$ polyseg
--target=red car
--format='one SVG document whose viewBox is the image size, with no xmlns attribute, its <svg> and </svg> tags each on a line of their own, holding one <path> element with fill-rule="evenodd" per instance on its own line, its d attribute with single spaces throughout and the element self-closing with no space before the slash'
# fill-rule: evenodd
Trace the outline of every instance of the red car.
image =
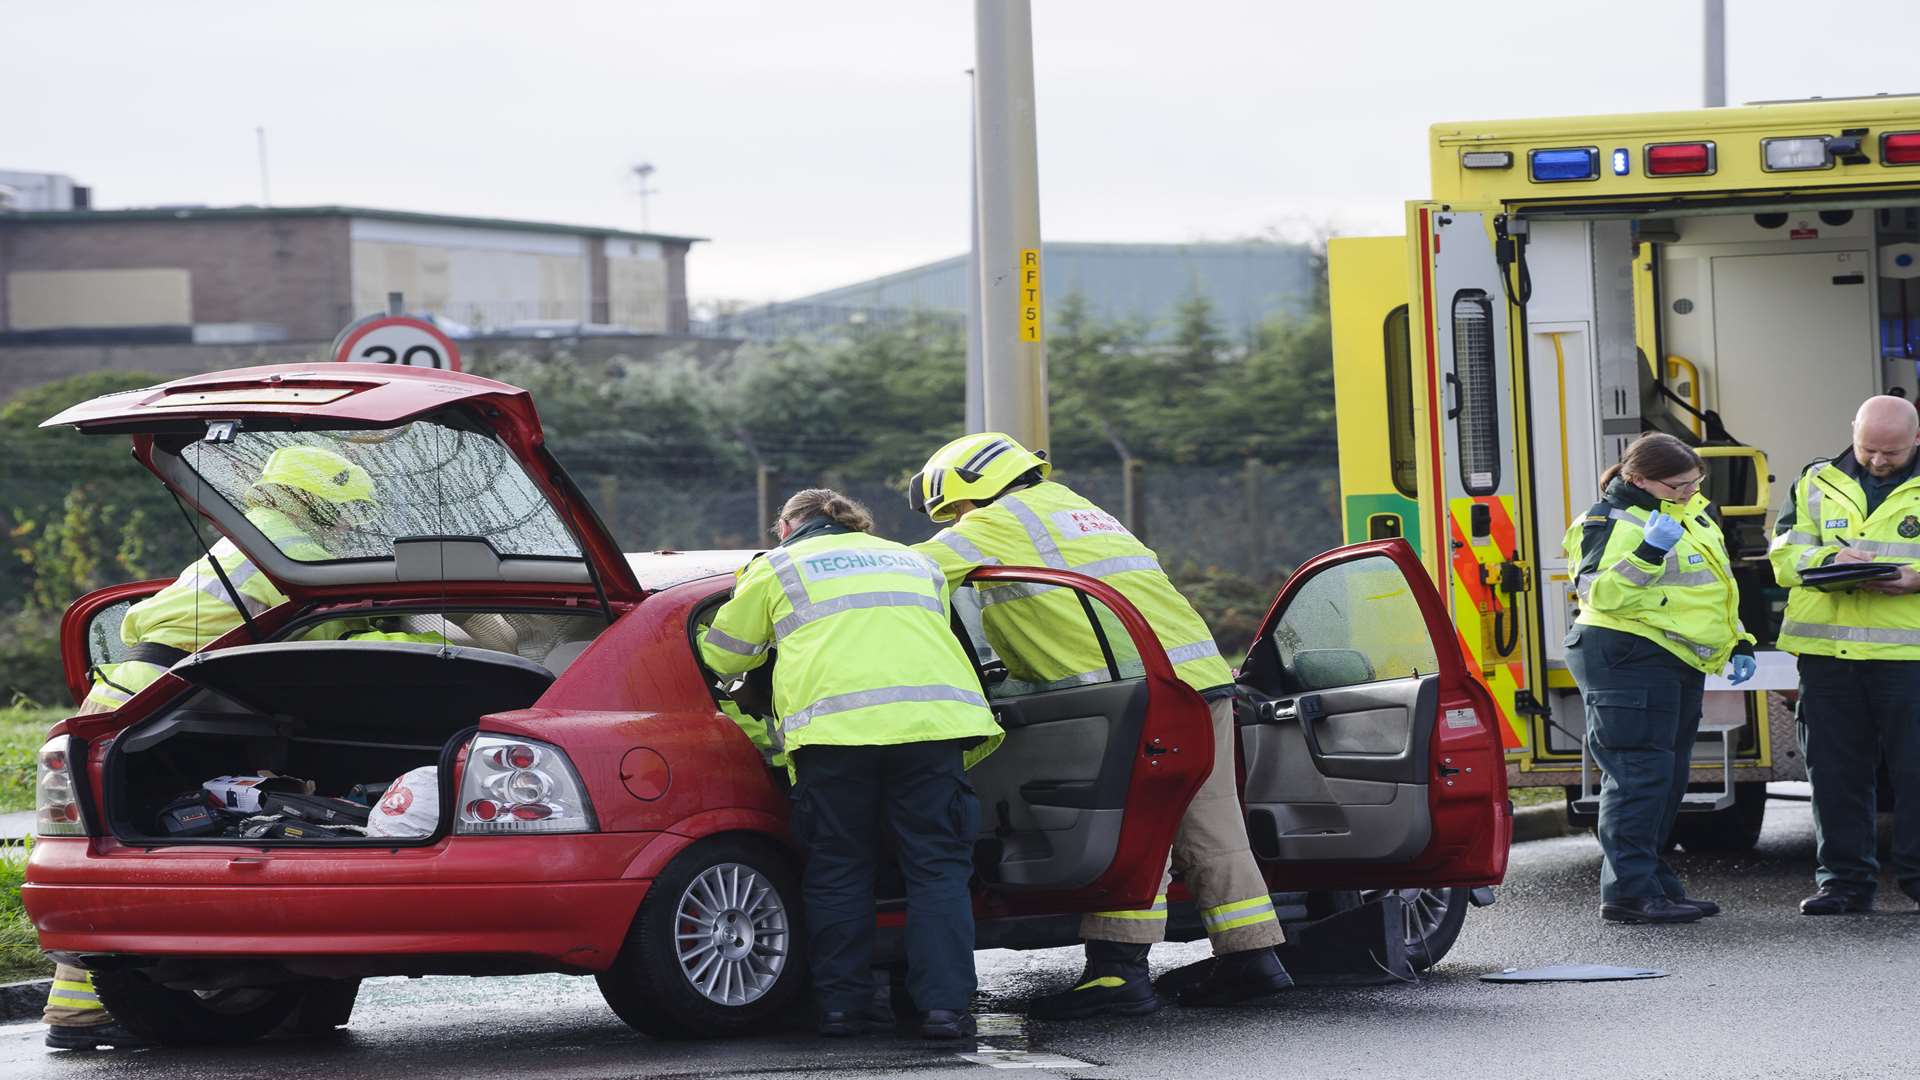
<svg viewBox="0 0 1920 1080">
<path fill-rule="evenodd" d="M 591 973 L 620 1017 L 654 1036 L 718 1035 L 761 1025 L 805 992 L 794 846 L 787 832 L 785 782 L 717 703 L 725 690 L 697 662 L 692 633 L 723 599 L 746 552 L 623 554 L 548 449 L 527 392 L 468 374 L 323 362 L 218 372 L 88 401 L 46 422 L 133 440 L 134 456 L 290 597 L 185 660 L 114 713 L 75 716 L 58 725 L 39 754 L 38 831 L 22 896 L 47 952 L 92 970 L 103 1001 L 128 1026 L 166 1042 L 230 1041 L 345 1024 L 360 977 L 399 974 Z M 1237 763 L 1253 847 L 1295 921 L 1359 890 L 1415 890 L 1408 931 L 1432 962 L 1453 940 L 1470 888 L 1500 881 L 1512 826 L 1491 699 L 1465 668 L 1443 605 L 1408 546 L 1397 539 L 1347 547 L 1310 560 L 1283 587 L 1239 676 L 1247 693 Z M 1111 658 L 1108 681 L 1056 689 L 1011 681 L 982 636 L 970 587 L 956 594 L 954 629 L 975 657 L 1007 741 L 971 774 L 983 807 L 975 898 L 982 948 L 1072 944 L 1078 911 L 1149 905 L 1182 810 L 1213 763 L 1205 703 L 1179 681 L 1138 611 L 1101 581 L 1058 570 L 989 567 L 976 576 L 1075 589 Z M 345 829 L 183 836 L 162 817 L 213 778 L 273 772 L 311 780 L 319 797 L 371 791 L 421 766 L 437 769 L 439 802 L 425 836 L 372 836 Z M 276 448 L 322 446 L 365 468 L 378 488 L 374 509 L 320 540 L 331 560 L 290 557 L 244 516 L 249 484 Z M 61 630 L 67 678 L 78 701 L 90 666 L 120 659 L 119 617 L 164 580 L 105 588 L 74 603 Z M 450 645 L 341 638 L 341 626 L 443 633 Z M 898 963 L 898 903 L 882 907 L 881 957 Z M 1197 920 L 1175 916 L 1174 936 L 1197 937 Z"/>
</svg>

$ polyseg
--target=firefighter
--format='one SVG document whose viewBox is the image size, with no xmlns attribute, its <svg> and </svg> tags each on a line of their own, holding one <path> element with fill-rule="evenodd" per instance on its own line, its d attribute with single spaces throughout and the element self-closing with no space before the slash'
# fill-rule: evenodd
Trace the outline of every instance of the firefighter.
<svg viewBox="0 0 1920 1080">
<path fill-rule="evenodd" d="M 1688 897 L 1682 883 L 1662 854 L 1685 794 L 1707 675 L 1733 664 L 1729 682 L 1742 684 L 1754 674 L 1753 640 L 1738 621 L 1739 596 L 1722 534 L 1707 500 L 1698 491 L 1706 472 L 1701 458 L 1682 441 L 1655 432 L 1638 438 L 1602 477 L 1603 497 L 1569 528 L 1564 544 L 1581 610 L 1566 639 L 1569 667 L 1584 697 L 1590 751 L 1604 774 L 1597 833 L 1602 849 L 1601 918 L 1619 923 L 1688 923 L 1719 912 L 1717 903 Z"/>
<path fill-rule="evenodd" d="M 172 584 L 128 609 L 119 630 L 128 650 L 123 661 L 94 672 L 95 681 L 79 712 L 85 714 L 111 712 L 166 673 L 175 663 L 243 624 L 241 609 L 254 616 L 287 599 L 229 540 L 222 539 L 210 549 L 234 591 L 230 593 L 205 556 L 186 569 Z M 303 445 L 278 448 L 268 458 L 257 481 L 245 490 L 246 518 L 280 549 L 293 558 L 311 560 L 332 558 L 314 537 L 343 524 L 354 511 L 372 505 L 375 488 L 367 471 L 328 449 Z M 58 964 L 42 1020 L 48 1025 L 46 1045 L 59 1049 L 127 1048 L 144 1044 L 102 1007 L 86 970 Z"/>
<path fill-rule="evenodd" d="M 1805 916 L 1871 911 L 1879 867 L 1875 847 L 1877 770 L 1883 756 L 1893 790 L 1895 817 L 1891 860 L 1898 886 L 1907 897 L 1920 903 L 1920 598 L 1920 479 L 1915 476 L 1916 440 L 1920 440 L 1920 418 L 1911 404 L 1899 397 L 1877 396 L 1867 400 L 1855 414 L 1851 451 L 1809 466 L 1794 484 L 1792 502 L 1782 511 L 1769 552 L 1777 583 L 1792 587 L 1777 644 L 1797 656 L 1800 682 L 1796 731 L 1812 788 L 1818 891 L 1799 905 Z M 1823 564 L 1897 562 L 1899 577 L 1825 592 L 1802 585 L 1801 571 Z"/>
<path fill-rule="evenodd" d="M 1001 737 L 972 665 L 949 626 L 950 585 L 937 566 L 904 546 L 869 535 L 873 520 L 864 505 L 827 489 L 808 489 L 791 496 L 778 517 L 779 546 L 745 566 L 730 598 L 699 637 L 702 660 L 718 674 L 740 674 L 765 663 L 770 646 L 780 649 L 772 683 L 779 741 L 793 777 L 791 828 L 807 853 L 802 885 L 820 1035 L 849 1037 L 869 1025 L 876 872 L 882 822 L 891 831 L 907 886 L 908 987 L 928 1038 L 965 1038 L 975 1033 L 969 1002 L 975 987 L 973 914 L 969 884 L 980 809 L 963 767 L 992 749 Z"/>
<path fill-rule="evenodd" d="M 1273 949 L 1283 938 L 1267 887 L 1249 847 L 1235 785 L 1232 697 L 1234 678 L 1204 622 L 1162 571 L 1153 553 L 1111 516 L 1050 477 L 1051 463 L 1002 433 L 963 436 L 935 452 L 909 486 L 909 506 L 951 526 L 915 548 L 933 557 L 956 585 L 975 567 L 988 563 L 1065 568 L 1103 579 L 1146 615 L 1180 678 L 1210 702 L 1216 766 L 1184 814 L 1170 858 L 1193 894 L 1217 958 L 1204 978 L 1179 993 L 1182 1005 L 1223 1005 L 1287 989 L 1292 982 Z M 1086 970 L 1074 987 L 1034 1000 L 1029 1013 L 1042 1020 L 1144 1014 L 1160 1007 L 1148 975 L 1148 948 L 1166 935 L 1165 877 L 1160 895 L 1148 909 L 1098 912 L 1082 917 L 1080 932 L 1086 946 Z M 982 616 L 988 636 L 1016 676 L 1057 685 L 1107 667 L 1103 652 L 1073 591 L 982 585 Z"/>
</svg>

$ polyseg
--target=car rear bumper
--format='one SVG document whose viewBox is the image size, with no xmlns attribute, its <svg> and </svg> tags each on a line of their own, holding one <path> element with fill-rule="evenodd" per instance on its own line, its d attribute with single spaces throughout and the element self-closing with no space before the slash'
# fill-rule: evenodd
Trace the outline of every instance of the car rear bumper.
<svg viewBox="0 0 1920 1080">
<path fill-rule="evenodd" d="M 300 967 L 319 969 L 332 957 L 359 974 L 457 972 L 473 966 L 510 970 L 603 971 L 613 964 L 651 879 L 623 876 L 656 833 L 609 836 L 464 838 L 416 852 L 222 851 L 132 851 L 96 841 L 44 841 L 36 843 L 22 899 L 45 951 L 75 958 L 227 958 L 277 962 L 309 960 Z"/>
</svg>

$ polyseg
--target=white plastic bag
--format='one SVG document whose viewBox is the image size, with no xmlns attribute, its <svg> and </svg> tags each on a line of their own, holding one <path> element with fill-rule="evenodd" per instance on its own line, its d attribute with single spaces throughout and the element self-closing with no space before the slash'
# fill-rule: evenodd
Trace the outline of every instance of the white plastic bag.
<svg viewBox="0 0 1920 1080">
<path fill-rule="evenodd" d="M 369 816 L 367 834 L 371 837 L 419 837 L 431 834 L 437 828 L 439 809 L 438 766 L 423 766 L 412 770 L 393 782 L 373 808 Z"/>
</svg>

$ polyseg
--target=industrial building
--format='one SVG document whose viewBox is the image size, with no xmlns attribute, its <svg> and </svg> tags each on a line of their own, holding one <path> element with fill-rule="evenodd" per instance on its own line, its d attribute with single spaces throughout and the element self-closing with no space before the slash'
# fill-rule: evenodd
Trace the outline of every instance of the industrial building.
<svg viewBox="0 0 1920 1080">
<path fill-rule="evenodd" d="M 328 340 L 352 318 L 386 309 L 389 293 L 403 293 L 405 308 L 483 331 L 588 326 L 613 332 L 680 336 L 688 332 L 686 255 L 699 238 L 591 227 L 338 206 L 88 209 L 86 190 L 51 174 L 0 174 L 12 207 L 0 212 L 0 344 L 131 343 L 242 344 Z"/>
<path fill-rule="evenodd" d="M 1270 318 L 1302 312 L 1314 293 L 1312 254 L 1307 245 L 1269 242 L 1164 244 L 1047 242 L 1042 247 L 1043 297 L 1049 309 L 1077 293 L 1097 319 L 1143 323 L 1158 335 L 1168 332 L 1181 304 L 1197 296 L 1208 300 L 1218 325 L 1229 335 L 1244 336 Z M 757 307 L 716 319 L 712 332 L 756 339 L 835 332 L 853 325 L 895 325 L 912 318 L 932 318 L 962 322 L 969 309 L 968 260 L 962 255 L 789 301 Z"/>
</svg>

